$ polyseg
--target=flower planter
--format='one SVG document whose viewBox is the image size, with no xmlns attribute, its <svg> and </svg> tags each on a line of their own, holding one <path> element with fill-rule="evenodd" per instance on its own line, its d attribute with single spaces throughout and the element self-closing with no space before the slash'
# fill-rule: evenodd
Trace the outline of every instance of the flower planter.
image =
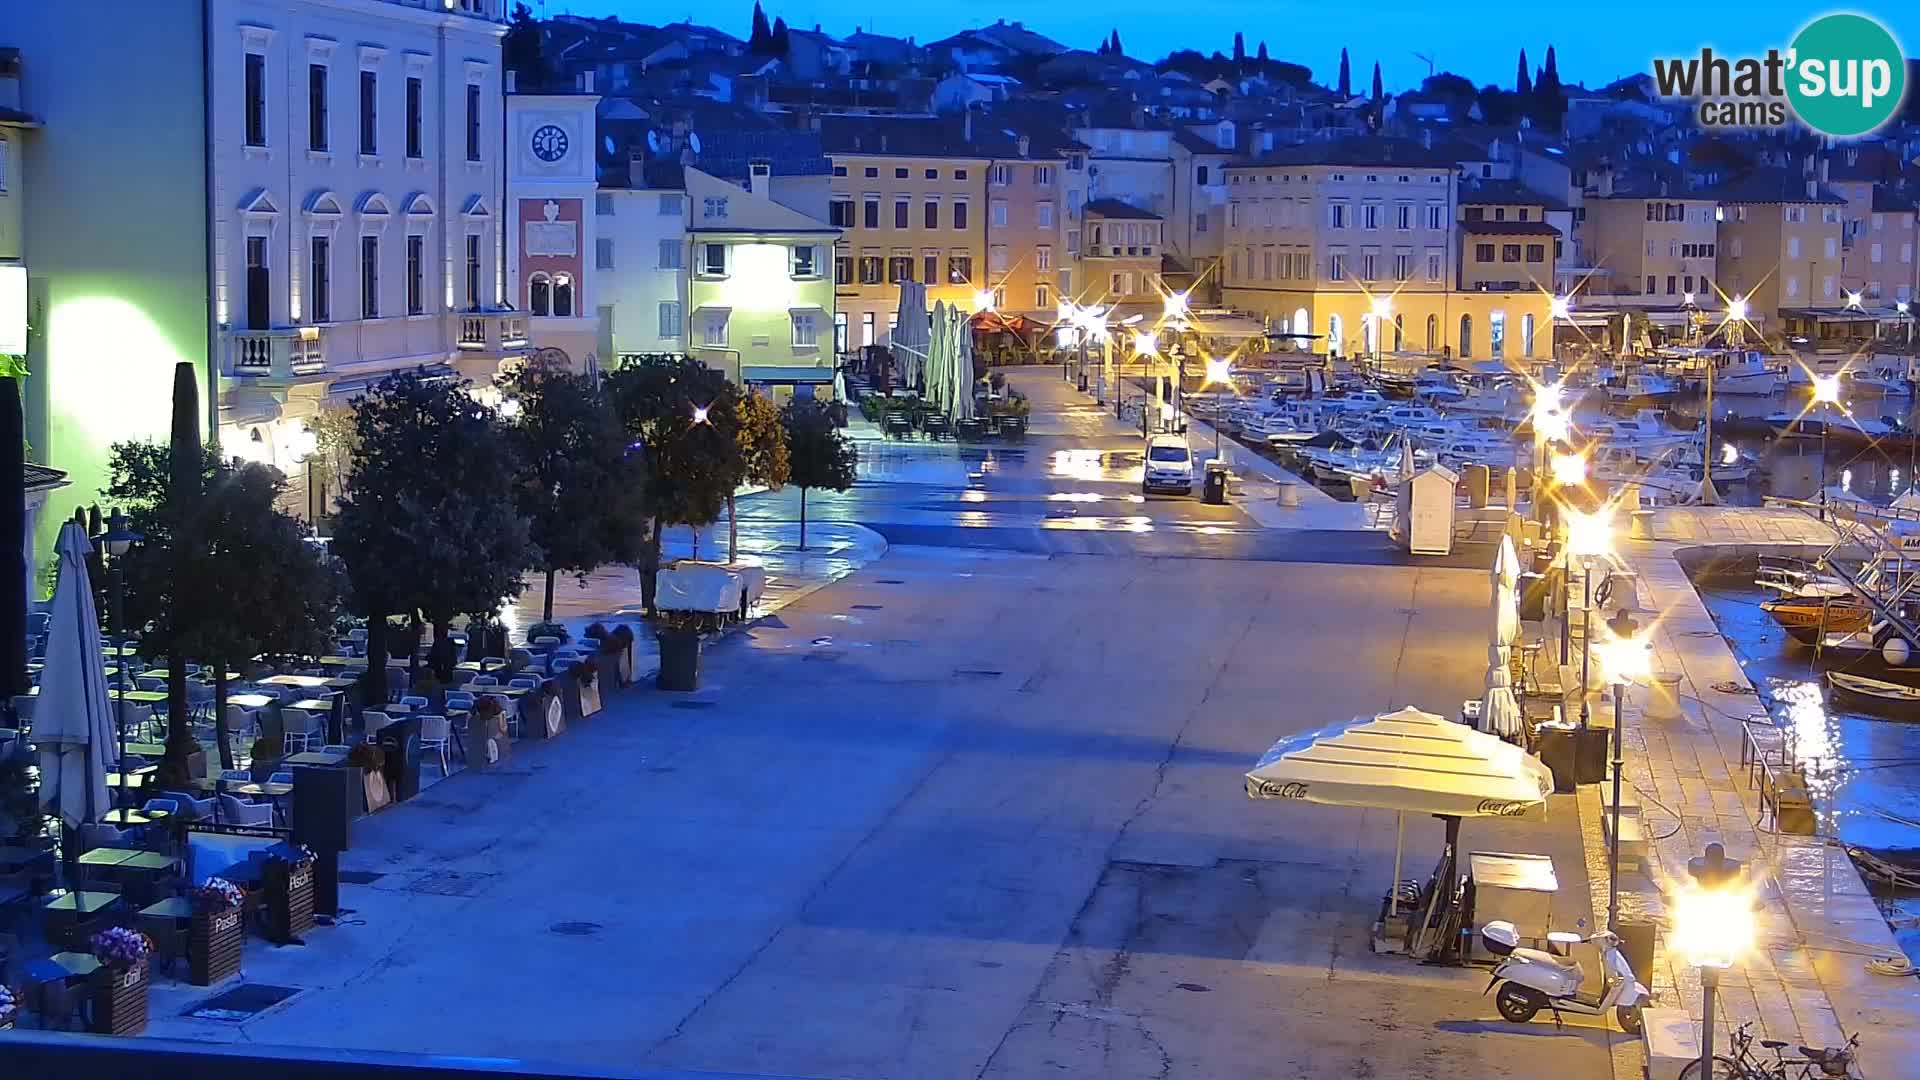
<svg viewBox="0 0 1920 1080">
<path fill-rule="evenodd" d="M 505 768 L 510 762 L 512 741 L 507 734 L 505 713 L 482 714 L 476 711 L 470 715 L 466 758 L 468 768 L 485 770 Z"/>
<path fill-rule="evenodd" d="M 387 779 L 382 772 L 374 770 L 362 770 L 362 779 L 366 810 L 370 814 L 385 808 L 392 801 Z"/>
<path fill-rule="evenodd" d="M 149 967 L 145 959 L 128 966 L 103 966 L 94 973 L 92 986 L 93 996 L 91 1031 L 97 1034 L 131 1036 L 143 1034 L 148 1024 Z"/>
<path fill-rule="evenodd" d="M 266 937 L 277 944 L 294 943 L 314 926 L 313 881 L 314 866 L 311 861 L 295 863 L 275 859 L 267 861 L 264 872 Z"/>
<path fill-rule="evenodd" d="M 191 983 L 200 986 L 209 986 L 239 974 L 244 936 L 242 910 L 239 906 L 217 910 L 197 912 L 191 920 L 189 936 L 189 962 Z"/>
</svg>

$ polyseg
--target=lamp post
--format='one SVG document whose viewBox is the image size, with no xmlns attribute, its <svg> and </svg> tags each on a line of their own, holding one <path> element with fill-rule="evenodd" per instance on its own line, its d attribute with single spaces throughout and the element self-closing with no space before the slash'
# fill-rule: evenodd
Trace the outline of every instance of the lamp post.
<svg viewBox="0 0 1920 1080">
<path fill-rule="evenodd" d="M 1231 365 L 1229 359 L 1208 356 L 1206 360 L 1207 381 L 1214 386 L 1214 407 L 1212 422 L 1215 436 L 1214 459 L 1218 460 L 1221 455 L 1220 412 L 1222 388 L 1231 380 Z"/>
<path fill-rule="evenodd" d="M 1624 756 L 1624 728 L 1623 703 L 1629 686 L 1647 675 L 1650 666 L 1647 655 L 1647 643 L 1636 636 L 1638 627 L 1630 612 L 1622 609 L 1608 622 L 1609 638 L 1603 645 L 1606 674 L 1613 686 L 1614 708 L 1614 728 L 1612 742 L 1612 806 L 1610 815 L 1608 929 L 1617 931 L 1620 861 L 1620 827 Z"/>
<path fill-rule="evenodd" d="M 1371 321 L 1372 357 L 1377 369 L 1381 360 L 1384 329 L 1391 315 L 1391 298 L 1381 297 L 1371 300 L 1369 314 Z"/>
<path fill-rule="evenodd" d="M 1583 650 L 1581 672 L 1580 724 L 1583 731 L 1589 726 L 1590 712 L 1588 697 L 1593 634 L 1592 619 L 1592 588 L 1591 575 L 1593 562 L 1608 555 L 1610 547 L 1611 514 L 1603 510 L 1591 514 L 1577 513 L 1569 515 L 1567 542 L 1569 556 L 1580 558 L 1583 568 Z"/>
<path fill-rule="evenodd" d="M 1754 934 L 1752 900 L 1742 882 L 1741 863 L 1725 857 L 1723 846 L 1710 842 L 1702 856 L 1689 860 L 1688 869 L 1694 882 L 1681 888 L 1673 902 L 1673 923 L 1676 949 L 1700 970 L 1703 992 L 1700 1073 L 1703 1077 L 1714 1076 L 1714 1006 L 1719 977 L 1751 944 Z"/>
<path fill-rule="evenodd" d="M 1143 373 L 1151 369 L 1151 360 L 1158 352 L 1157 341 L 1152 333 L 1141 331 L 1133 335 L 1135 355 L 1142 359 Z M 1143 438 L 1147 436 L 1149 430 L 1148 405 L 1149 392 L 1143 385 L 1142 420 L 1142 430 Z M 1150 381 L 1157 377 L 1148 372 L 1144 377 Z"/>
<path fill-rule="evenodd" d="M 144 535 L 129 529 L 127 519 L 119 508 L 114 508 L 106 521 L 107 530 L 95 538 L 105 554 L 110 573 L 111 589 L 111 609 L 110 616 L 117 655 L 116 673 L 119 689 L 115 702 L 115 710 L 121 778 L 120 805 L 128 807 L 131 789 L 125 766 L 127 739 L 125 711 L 128 666 L 125 654 L 127 638 L 124 622 L 124 573 L 122 561 L 131 545 L 144 539 Z"/>
<path fill-rule="evenodd" d="M 1839 375 L 1813 375 L 1812 380 L 1813 404 L 1823 406 L 1821 422 L 1821 450 L 1818 481 L 1819 485 L 1818 512 L 1819 520 L 1827 520 L 1828 501 L 1827 482 L 1828 443 L 1834 405 L 1839 403 Z"/>
<path fill-rule="evenodd" d="M 1546 467 L 1546 448 L 1549 442 L 1566 440 L 1570 425 L 1562 406 L 1564 383 L 1556 381 L 1550 384 L 1534 384 L 1534 399 L 1530 411 L 1530 418 L 1533 435 L 1533 456 L 1530 464 L 1535 486 L 1533 491 L 1534 519 L 1539 521 L 1544 510 L 1544 502 L 1539 482 Z"/>
<path fill-rule="evenodd" d="M 1576 454 L 1561 454 L 1554 456 L 1551 463 L 1553 480 L 1556 486 L 1576 486 L 1584 482 L 1586 473 L 1584 456 Z M 1568 605 L 1563 604 L 1562 610 L 1560 642 L 1560 664 L 1564 666 L 1569 663 L 1570 651 L 1570 620 L 1567 610 Z M 1563 595 L 1570 597 L 1571 550 L 1563 527 L 1562 542 Z"/>
</svg>

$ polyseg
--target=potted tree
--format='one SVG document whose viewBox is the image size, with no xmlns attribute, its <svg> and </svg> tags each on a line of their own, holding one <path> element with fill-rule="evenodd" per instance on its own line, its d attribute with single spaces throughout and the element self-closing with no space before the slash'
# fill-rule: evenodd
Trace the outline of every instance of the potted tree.
<svg viewBox="0 0 1920 1080">
<path fill-rule="evenodd" d="M 602 708 L 601 701 L 599 675 L 599 657 L 586 658 L 567 673 L 578 682 L 579 713 L 583 718 L 597 713 Z"/>
<path fill-rule="evenodd" d="M 4 985 L 0 985 L 0 1030 L 6 1030 L 14 1027 L 18 1011 L 18 1003 L 12 991 Z"/>
<path fill-rule="evenodd" d="M 304 845 L 279 845 L 269 853 L 263 871 L 265 898 L 264 909 L 267 937 L 277 944 L 294 944 L 314 925 L 313 883 L 314 853 Z"/>
<path fill-rule="evenodd" d="M 348 765 L 360 769 L 362 773 L 367 813 L 372 813 L 385 808 L 392 800 L 384 773 L 385 753 L 381 747 L 372 743 L 363 743 L 353 747 L 349 752 L 347 760 Z"/>
<path fill-rule="evenodd" d="M 124 927 L 111 927 L 94 935 L 90 942 L 92 953 L 101 966 L 94 974 L 91 1030 L 97 1034 L 120 1035 L 140 1035 L 146 1030 L 148 1018 L 149 960 L 153 947 L 151 940 L 141 933 Z"/>
<path fill-rule="evenodd" d="M 193 915 L 190 923 L 188 953 L 191 980 L 194 985 L 209 986 L 239 973 L 243 943 L 242 908 L 246 895 L 240 887 L 221 877 L 212 877 L 192 890 Z"/>
<path fill-rule="evenodd" d="M 631 627 L 623 623 L 613 629 L 611 642 L 615 644 L 617 661 L 612 667 L 619 686 L 623 688 L 631 685 L 635 682 L 634 663 L 634 652 L 635 636 Z"/>
</svg>

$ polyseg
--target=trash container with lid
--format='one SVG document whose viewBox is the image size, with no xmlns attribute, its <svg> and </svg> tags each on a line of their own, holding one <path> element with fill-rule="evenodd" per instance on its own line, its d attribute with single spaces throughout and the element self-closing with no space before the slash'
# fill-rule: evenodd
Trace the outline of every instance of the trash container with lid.
<svg viewBox="0 0 1920 1080">
<path fill-rule="evenodd" d="M 1538 725 L 1536 731 L 1538 757 L 1552 772 L 1557 793 L 1573 793 L 1576 789 L 1578 776 L 1577 767 L 1578 725 L 1574 723 L 1549 721 Z"/>
<path fill-rule="evenodd" d="M 1212 460 L 1205 465 L 1203 486 L 1203 502 L 1210 504 L 1223 505 L 1227 502 L 1227 491 L 1228 469 L 1226 463 L 1218 460 Z"/>
<path fill-rule="evenodd" d="M 418 794 L 421 762 L 420 741 L 421 718 L 409 715 L 396 718 L 379 730 L 376 737 L 384 755 L 383 772 L 392 799 L 396 802 L 408 800 Z"/>
<path fill-rule="evenodd" d="M 1608 777 L 1609 746 L 1612 734 L 1611 729 L 1590 725 L 1576 730 L 1576 781 L 1581 784 L 1600 783 Z"/>
<path fill-rule="evenodd" d="M 698 689 L 700 661 L 701 639 L 699 634 L 691 630 L 669 629 L 656 632 L 659 645 L 659 667 L 655 684 L 662 690 L 690 692 Z"/>
</svg>

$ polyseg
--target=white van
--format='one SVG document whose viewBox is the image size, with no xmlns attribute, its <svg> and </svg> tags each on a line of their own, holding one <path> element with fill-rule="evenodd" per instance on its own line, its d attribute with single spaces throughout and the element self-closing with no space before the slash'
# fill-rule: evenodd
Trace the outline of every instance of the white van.
<svg viewBox="0 0 1920 1080">
<path fill-rule="evenodd" d="M 1168 434 L 1151 435 L 1147 440 L 1142 487 L 1143 494 L 1158 491 L 1173 491 L 1183 494 L 1191 494 L 1195 476 L 1195 461 L 1184 436 Z"/>
</svg>

